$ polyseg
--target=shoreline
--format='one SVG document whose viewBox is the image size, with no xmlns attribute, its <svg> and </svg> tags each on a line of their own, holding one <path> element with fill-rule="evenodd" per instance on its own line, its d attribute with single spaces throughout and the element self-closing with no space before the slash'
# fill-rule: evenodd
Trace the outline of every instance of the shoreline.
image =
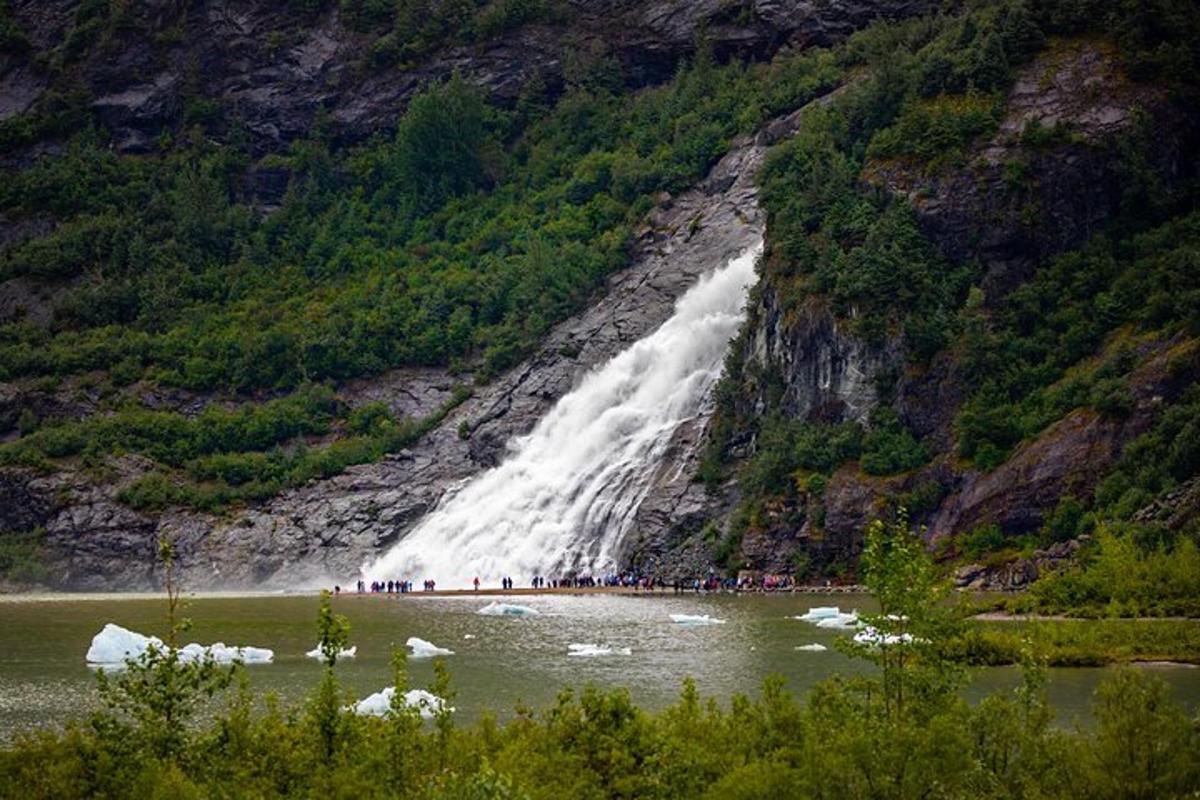
<svg viewBox="0 0 1200 800">
<path fill-rule="evenodd" d="M 854 585 L 840 586 L 807 586 L 788 589 L 769 589 L 697 591 L 691 588 L 682 589 L 677 593 L 668 585 L 650 590 L 634 587 L 582 587 L 538 588 L 527 587 L 508 589 L 489 587 L 457 589 L 417 590 L 410 592 L 360 592 L 344 589 L 333 598 L 385 598 L 404 599 L 428 597 L 477 597 L 577 595 L 609 594 L 646 597 L 671 596 L 753 595 L 761 596 L 805 594 L 812 595 L 867 595 L 865 587 Z M 90 592 L 34 591 L 0 592 L 0 603 L 137 600 L 163 599 L 163 591 L 100 591 Z M 316 597 L 324 587 L 309 587 L 295 590 L 245 589 L 183 591 L 182 596 L 188 599 L 227 599 L 252 598 Z"/>
</svg>

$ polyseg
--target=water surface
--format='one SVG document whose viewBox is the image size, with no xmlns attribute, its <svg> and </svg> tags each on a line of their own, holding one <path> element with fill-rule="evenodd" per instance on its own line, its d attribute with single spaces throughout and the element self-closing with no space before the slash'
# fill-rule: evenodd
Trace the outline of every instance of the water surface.
<svg viewBox="0 0 1200 800">
<path fill-rule="evenodd" d="M 871 668 L 832 650 L 837 633 L 791 619 L 814 605 L 869 608 L 868 598 L 840 595 L 673 596 L 669 594 L 651 597 L 605 594 L 520 596 L 509 600 L 540 610 L 538 617 L 484 617 L 475 612 L 495 598 L 347 595 L 334 599 L 335 609 L 349 618 L 359 657 L 339 663 L 338 676 L 356 699 L 390 684 L 389 650 L 414 635 L 455 651 L 449 659 L 460 719 L 472 719 L 487 707 L 505 719 L 519 702 L 545 708 L 563 686 L 627 686 L 636 702 L 655 709 L 674 701 L 684 676 L 694 676 L 702 693 L 724 699 L 739 691 L 754 694 L 766 675 L 781 674 L 791 690 L 800 694 L 831 673 L 856 674 Z M 160 598 L 108 597 L 80 599 L 0 598 L 0 737 L 77 717 L 96 704 L 95 681 L 83 658 L 92 637 L 107 621 L 147 634 L 164 635 L 164 604 Z M 275 650 L 275 664 L 246 666 L 254 691 L 277 693 L 284 702 L 297 702 L 317 684 L 321 665 L 303 655 L 315 645 L 316 596 L 259 596 L 193 597 L 185 614 L 195 622 L 184 641 L 267 647 Z M 1049 693 L 1063 723 L 1085 718 L 1094 688 L 1107 669 L 1051 670 Z M 1192 711 L 1200 705 L 1200 669 L 1155 668 Z M 968 698 L 1015 685 L 1018 675 L 1012 668 L 975 670 Z M 632 648 L 632 655 L 584 658 L 566 655 L 572 642 Z M 728 621 L 722 625 L 684 627 L 669 621 L 672 614 L 709 614 Z M 410 684 L 423 687 L 433 679 L 430 661 L 410 661 Z M 832 648 L 825 652 L 798 652 L 794 648 L 813 642 Z"/>
</svg>

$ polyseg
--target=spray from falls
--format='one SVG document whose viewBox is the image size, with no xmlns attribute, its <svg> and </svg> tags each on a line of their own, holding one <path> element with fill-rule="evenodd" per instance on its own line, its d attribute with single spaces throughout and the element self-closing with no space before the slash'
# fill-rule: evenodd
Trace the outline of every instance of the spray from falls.
<svg viewBox="0 0 1200 800">
<path fill-rule="evenodd" d="M 701 280 L 677 301 L 673 315 L 662 326 L 586 376 L 575 390 L 562 397 L 531 433 L 514 441 L 504 462 L 472 479 L 447 497 L 389 552 L 362 570 L 367 578 L 433 579 L 446 588 L 463 588 L 476 576 L 488 584 L 508 575 L 524 582 L 534 575 L 555 576 L 569 572 L 596 575 L 614 569 L 621 540 L 627 534 L 676 429 L 702 411 L 721 368 L 730 341 L 742 321 L 747 290 L 754 279 L 754 266 L 762 247 L 761 242 Z"/>
</svg>

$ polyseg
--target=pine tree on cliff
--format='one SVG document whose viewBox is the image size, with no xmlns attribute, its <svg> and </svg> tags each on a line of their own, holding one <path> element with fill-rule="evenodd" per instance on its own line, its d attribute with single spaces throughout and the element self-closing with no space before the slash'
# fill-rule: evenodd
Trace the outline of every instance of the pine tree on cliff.
<svg viewBox="0 0 1200 800">
<path fill-rule="evenodd" d="M 985 36 L 975 51 L 972 67 L 972 83 L 976 89 L 987 92 L 1000 88 L 1008 81 L 1009 65 L 1001 38 L 996 32 L 992 31 Z"/>
<path fill-rule="evenodd" d="M 1024 61 L 1042 49 L 1045 42 L 1045 37 L 1025 3 L 1019 2 L 1009 7 L 1002 24 L 1003 50 L 1013 61 Z"/>
</svg>

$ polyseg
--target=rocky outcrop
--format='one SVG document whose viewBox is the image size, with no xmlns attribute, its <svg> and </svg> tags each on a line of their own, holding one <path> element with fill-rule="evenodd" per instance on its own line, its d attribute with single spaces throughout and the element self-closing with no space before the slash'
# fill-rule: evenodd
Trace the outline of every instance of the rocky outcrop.
<svg viewBox="0 0 1200 800">
<path fill-rule="evenodd" d="M 126 152 L 155 149 L 160 136 L 215 102 L 221 113 L 208 115 L 214 123 L 236 122 L 261 152 L 308 133 L 318 112 L 325 113 L 342 140 L 357 140 L 391 127 L 411 96 L 426 82 L 458 72 L 502 102 L 514 102 L 528 86 L 539 84 L 554 92 L 563 86 L 567 64 L 578 57 L 614 60 L 626 85 L 639 86 L 669 79 L 681 59 L 693 54 L 701 30 L 717 57 L 768 58 L 781 47 L 830 44 L 876 20 L 926 13 L 937 5 L 929 0 L 861 0 L 820 4 L 809 0 L 685 1 L 570 0 L 564 13 L 506 31 L 486 41 L 444 46 L 415 67 L 374 67 L 369 56 L 375 36 L 353 32 L 340 17 L 338 2 L 321 3 L 311 14 L 296 4 L 245 0 L 212 0 L 186 4 L 157 0 L 122 5 L 118 20 L 92 36 L 98 39 L 54 73 L 33 57 L 73 40 L 78 0 L 17 0 L 9 4 L 14 21 L 33 45 L 26 52 L 9 54 L 0 63 L 0 120 L 32 110 L 63 80 L 88 92 L 91 111 L 112 134 L 115 147 Z"/>
<path fill-rule="evenodd" d="M 1195 478 L 1168 492 L 1134 514 L 1133 521 L 1145 524 L 1158 524 L 1174 531 L 1182 530 L 1200 520 L 1200 478 Z"/>
<path fill-rule="evenodd" d="M 1119 147 L 1123 137 L 1140 136 L 1149 171 L 1162 177 L 1164 189 L 1179 179 L 1191 151 L 1194 131 L 1180 121 L 1160 89 L 1130 82 L 1121 72 L 1119 57 L 1111 44 L 1089 40 L 1057 43 L 1021 69 L 1006 101 L 1005 114 L 992 138 L 974 144 L 964 157 L 967 167 L 932 170 L 903 161 L 869 164 L 867 180 L 909 201 L 924 232 L 951 262 L 978 260 L 985 268 L 984 290 L 992 302 L 1029 278 L 1039 260 L 1082 244 L 1119 212 L 1129 177 L 1121 173 Z"/>
<path fill-rule="evenodd" d="M 1081 548 L 1086 545 L 1091 537 L 1084 536 L 1076 539 L 1056 543 L 1045 549 L 1036 550 L 1029 557 L 1019 557 L 999 563 L 991 564 L 974 563 L 965 565 L 955 571 L 953 578 L 956 587 L 963 590 L 989 592 L 1016 591 L 1024 589 L 1040 577 L 1063 569 L 1074 562 Z"/>
</svg>

